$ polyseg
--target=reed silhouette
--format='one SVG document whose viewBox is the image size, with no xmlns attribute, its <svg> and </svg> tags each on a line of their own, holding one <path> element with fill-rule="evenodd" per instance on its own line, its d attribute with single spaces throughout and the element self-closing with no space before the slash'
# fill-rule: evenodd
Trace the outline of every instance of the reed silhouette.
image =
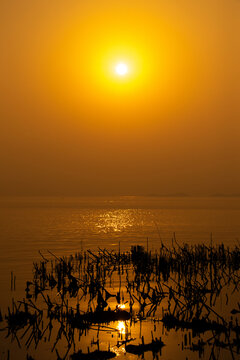
<svg viewBox="0 0 240 360">
<path fill-rule="evenodd" d="M 116 252 L 101 248 L 95 253 L 90 250 L 79 252 L 67 257 L 58 257 L 50 252 L 42 255 L 42 261 L 33 264 L 33 278 L 26 282 L 25 299 L 14 301 L 3 318 L 0 311 L 1 330 L 7 331 L 7 336 L 16 341 L 20 347 L 23 341 L 27 352 L 32 347 L 37 348 L 41 341 L 48 341 L 57 359 L 110 359 L 116 355 L 112 350 L 99 348 L 99 340 L 95 343 L 97 350 L 84 353 L 77 346 L 76 339 L 86 335 L 86 333 L 94 329 L 99 333 L 107 331 L 113 333 L 120 332 L 114 325 L 115 321 L 129 322 L 130 328 L 133 322 L 141 322 L 147 319 L 155 324 L 161 322 L 168 331 L 175 331 L 179 329 L 183 332 L 182 350 L 187 349 L 199 353 L 199 358 L 203 357 L 207 348 L 210 353 L 210 359 L 218 359 L 219 348 L 228 352 L 230 358 L 237 359 L 240 352 L 240 329 L 239 322 L 240 306 L 239 300 L 240 274 L 240 249 L 237 245 L 231 249 L 224 246 L 202 245 L 190 246 L 186 244 L 180 246 L 174 237 L 171 249 L 162 244 L 160 250 L 153 252 L 147 251 L 141 246 L 133 246 L 129 252 Z M 123 346 L 126 352 L 141 356 L 147 351 L 151 351 L 156 360 L 164 345 L 161 337 L 152 337 L 151 343 L 145 343 L 143 335 L 139 344 L 127 333 L 124 340 L 120 340 L 114 345 L 118 348 Z M 67 344 L 67 351 L 60 356 L 58 345 L 63 339 Z M 219 301 L 225 303 L 224 312 L 219 312 L 218 305 Z"/>
</svg>

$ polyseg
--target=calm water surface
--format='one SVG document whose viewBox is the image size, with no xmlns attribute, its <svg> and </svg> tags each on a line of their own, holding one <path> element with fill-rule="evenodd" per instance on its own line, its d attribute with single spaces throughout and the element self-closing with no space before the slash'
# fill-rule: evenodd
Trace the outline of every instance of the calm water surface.
<svg viewBox="0 0 240 360">
<path fill-rule="evenodd" d="M 212 238 L 213 243 L 223 243 L 230 246 L 239 243 L 240 233 L 240 198 L 183 198 L 137 197 L 85 198 L 1 198 L 0 203 L 0 282 L 1 288 L 0 307 L 4 312 L 14 296 L 15 299 L 24 297 L 25 281 L 32 277 L 32 262 L 40 260 L 39 250 L 48 257 L 47 249 L 59 256 L 68 255 L 82 249 L 90 249 L 95 250 L 99 247 L 104 248 L 118 249 L 120 244 L 121 250 L 129 250 L 131 245 L 138 244 L 147 246 L 147 238 L 149 249 L 157 249 L 162 241 L 167 245 L 171 245 L 174 232 L 179 243 L 186 242 L 192 244 L 201 242 L 209 244 Z M 11 291 L 10 287 L 11 271 L 16 278 L 16 291 Z"/>
<path fill-rule="evenodd" d="M 32 260 L 38 260 L 40 256 L 38 250 L 45 251 L 49 249 L 57 255 L 66 255 L 81 249 L 104 247 L 117 249 L 120 241 L 121 250 L 129 249 L 132 244 L 141 244 L 146 246 L 148 237 L 149 249 L 157 248 L 161 240 L 167 245 L 171 244 L 174 231 L 179 242 L 196 243 L 200 242 L 209 243 L 212 235 L 213 242 L 218 243 L 223 242 L 227 245 L 231 245 L 237 242 L 240 237 L 240 198 L 187 198 L 133 197 L 91 198 L 83 197 L 81 198 L 0 198 L 0 285 L 5 288 L 9 284 L 10 272 L 12 271 L 18 275 L 17 282 L 27 276 L 31 270 Z"/>
</svg>

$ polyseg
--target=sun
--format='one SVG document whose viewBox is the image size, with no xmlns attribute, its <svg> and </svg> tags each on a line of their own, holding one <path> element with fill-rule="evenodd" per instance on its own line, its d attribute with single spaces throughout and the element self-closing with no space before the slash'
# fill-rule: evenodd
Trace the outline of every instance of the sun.
<svg viewBox="0 0 240 360">
<path fill-rule="evenodd" d="M 115 71 L 117 75 L 121 76 L 125 76 L 128 72 L 128 66 L 124 63 L 118 63 L 115 68 Z"/>
</svg>

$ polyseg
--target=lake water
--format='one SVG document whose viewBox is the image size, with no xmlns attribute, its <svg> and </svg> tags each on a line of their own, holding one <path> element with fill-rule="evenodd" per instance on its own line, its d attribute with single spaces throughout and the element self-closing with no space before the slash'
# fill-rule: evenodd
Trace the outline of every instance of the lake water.
<svg viewBox="0 0 240 360">
<path fill-rule="evenodd" d="M 0 286 L 5 289 L 9 284 L 11 270 L 17 275 L 17 282 L 25 278 L 31 272 L 32 262 L 40 258 L 38 250 L 44 251 L 48 249 L 58 255 L 67 255 L 81 249 L 96 249 L 100 246 L 114 249 L 118 249 L 120 241 L 121 250 L 126 250 L 135 244 L 147 245 L 147 237 L 149 249 L 157 248 L 161 240 L 167 245 L 171 244 L 174 231 L 178 242 L 196 243 L 200 242 L 209 243 L 211 236 L 215 244 L 223 242 L 227 245 L 232 245 L 237 242 L 240 237 L 240 198 L 215 197 L 207 198 L 177 197 L 107 197 L 82 197 L 80 198 L 1 198 L 0 203 Z"/>
<path fill-rule="evenodd" d="M 0 307 L 4 312 L 11 301 L 12 297 L 20 298 L 24 295 L 25 283 L 32 275 L 32 263 L 41 259 L 39 249 L 45 256 L 49 256 L 48 250 L 59 256 L 68 255 L 80 250 L 103 248 L 129 250 L 132 245 L 143 245 L 150 250 L 156 250 L 162 242 L 167 246 L 171 245 L 174 232 L 178 242 L 191 244 L 202 243 L 209 244 L 211 240 L 214 244 L 223 243 L 227 246 L 233 246 L 239 244 L 240 232 L 240 198 L 214 197 L 209 198 L 175 197 L 94 197 L 83 197 L 79 198 L 1 198 L 0 203 L 0 282 L 1 290 Z M 11 271 L 16 279 L 16 289 L 11 292 Z"/>
</svg>

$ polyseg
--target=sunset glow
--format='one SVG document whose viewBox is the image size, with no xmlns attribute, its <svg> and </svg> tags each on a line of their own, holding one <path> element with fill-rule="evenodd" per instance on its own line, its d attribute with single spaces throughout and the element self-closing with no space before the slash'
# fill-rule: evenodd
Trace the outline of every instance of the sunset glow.
<svg viewBox="0 0 240 360">
<path fill-rule="evenodd" d="M 240 257 L 240 82 L 240 0 L 120 0 L 2 0 L 0 9 L 0 256 L 0 360 L 57 359 L 175 359 L 179 360 L 236 359 L 239 352 L 240 305 L 239 301 Z"/>
<path fill-rule="evenodd" d="M 238 152 L 238 143 L 240 104 L 238 100 L 240 80 L 239 76 L 240 50 L 237 36 L 240 30 L 239 1 L 195 1 L 185 0 L 178 2 L 151 0 L 147 2 L 131 1 L 113 2 L 109 0 L 99 1 L 39 1 L 4 1 L 4 9 L 1 13 L 1 25 L 4 36 L 1 42 L 0 92 L 1 112 L 1 153 L 6 154 L 6 160 L 1 161 L 1 189 L 8 194 L 117 194 L 226 193 L 225 188 L 234 187 L 229 193 L 239 193 L 240 173 L 233 160 Z M 18 179 L 17 186 L 12 179 Z"/>
<path fill-rule="evenodd" d="M 125 75 L 128 73 L 128 68 L 126 64 L 124 63 L 121 63 L 117 64 L 117 65 L 115 69 L 116 73 L 120 76 L 124 76 Z"/>
</svg>

